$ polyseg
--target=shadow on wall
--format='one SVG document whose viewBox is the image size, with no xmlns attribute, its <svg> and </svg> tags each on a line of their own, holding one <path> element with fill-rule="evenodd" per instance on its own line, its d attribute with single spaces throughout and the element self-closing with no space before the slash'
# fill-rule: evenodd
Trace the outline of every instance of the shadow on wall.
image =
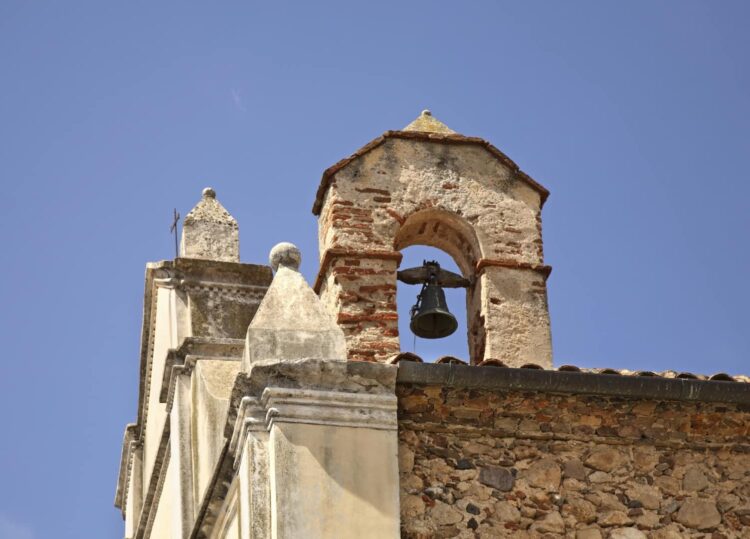
<svg viewBox="0 0 750 539">
<path fill-rule="evenodd" d="M 412 352 L 418 355 L 426 362 L 431 363 L 442 356 L 450 355 L 469 362 L 468 338 L 466 308 L 466 290 L 462 288 L 444 288 L 449 311 L 457 318 L 459 328 L 450 336 L 439 339 L 425 339 L 416 337 L 409 328 L 410 320 L 410 310 L 415 303 L 421 287 L 417 285 L 408 285 L 398 281 L 397 286 L 397 304 L 399 319 L 400 346 L 402 352 Z M 441 268 L 458 274 L 462 273 L 451 256 L 440 249 L 418 245 L 402 249 L 403 258 L 399 266 L 399 270 L 421 266 L 425 260 L 435 260 L 440 264 Z"/>
</svg>

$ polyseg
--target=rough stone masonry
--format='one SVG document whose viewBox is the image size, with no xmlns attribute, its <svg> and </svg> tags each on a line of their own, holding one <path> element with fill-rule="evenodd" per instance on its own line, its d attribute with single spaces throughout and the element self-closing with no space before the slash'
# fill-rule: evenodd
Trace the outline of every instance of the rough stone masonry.
<svg viewBox="0 0 750 539">
<path fill-rule="evenodd" d="M 534 537 L 678 539 L 684 537 L 725 538 L 750 536 L 750 405 L 733 402 L 732 387 L 718 388 L 730 402 L 707 402 L 700 399 L 661 400 L 653 377 L 634 395 L 619 376 L 578 373 L 556 373 L 590 380 L 592 393 L 603 375 L 610 395 L 585 394 L 564 378 L 554 392 L 542 391 L 536 370 L 510 384 L 504 369 L 489 367 L 481 383 L 454 371 L 477 368 L 412 364 L 410 369 L 399 373 L 399 453 L 402 537 L 414 539 L 450 537 Z M 442 376 L 435 376 L 435 368 L 442 368 Z M 679 386 L 688 381 L 674 380 Z"/>
</svg>

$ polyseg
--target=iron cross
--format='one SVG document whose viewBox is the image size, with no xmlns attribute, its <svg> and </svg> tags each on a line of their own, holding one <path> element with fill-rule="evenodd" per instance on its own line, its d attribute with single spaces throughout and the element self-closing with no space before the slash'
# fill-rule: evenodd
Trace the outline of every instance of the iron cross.
<svg viewBox="0 0 750 539">
<path fill-rule="evenodd" d="M 170 232 L 174 234 L 175 248 L 175 258 L 177 258 L 179 254 L 178 247 L 178 223 L 180 219 L 180 216 L 175 207 L 174 211 L 172 224 L 170 228 Z"/>
</svg>

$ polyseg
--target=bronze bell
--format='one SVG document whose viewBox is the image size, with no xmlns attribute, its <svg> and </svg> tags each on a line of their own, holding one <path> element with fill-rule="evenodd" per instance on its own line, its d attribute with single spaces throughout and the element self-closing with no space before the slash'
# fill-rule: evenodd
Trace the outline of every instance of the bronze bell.
<svg viewBox="0 0 750 539">
<path fill-rule="evenodd" d="M 424 261 L 422 266 L 408 269 L 397 272 L 397 278 L 401 281 L 408 284 L 423 284 L 422 289 L 417 298 L 417 303 L 412 307 L 410 328 L 416 336 L 429 339 L 435 339 L 448 336 L 455 332 L 458 326 L 458 322 L 448 308 L 443 287 L 457 288 L 471 286 L 471 281 L 457 274 L 441 269 L 439 263 L 435 261 Z"/>
<path fill-rule="evenodd" d="M 455 332 L 458 326 L 456 318 L 448 309 L 444 291 L 439 285 L 428 282 L 423 287 L 411 312 L 412 316 L 410 326 L 411 331 L 418 337 L 429 339 L 445 338 Z"/>
</svg>

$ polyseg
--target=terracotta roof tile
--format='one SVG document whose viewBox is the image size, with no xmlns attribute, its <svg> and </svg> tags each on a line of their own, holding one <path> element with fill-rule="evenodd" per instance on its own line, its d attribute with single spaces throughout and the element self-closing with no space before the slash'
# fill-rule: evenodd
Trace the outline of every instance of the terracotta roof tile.
<svg viewBox="0 0 750 539">
<path fill-rule="evenodd" d="M 452 356 L 442 356 L 434 362 L 440 364 L 453 364 L 468 365 L 468 363 L 462 360 Z"/>
<path fill-rule="evenodd" d="M 537 364 L 533 363 L 528 363 L 523 365 L 519 368 L 525 369 L 544 370 L 543 367 Z"/>
<path fill-rule="evenodd" d="M 722 381 L 742 383 L 750 383 L 750 376 L 744 375 L 732 375 L 721 372 L 709 376 L 685 372 L 679 372 L 671 370 L 657 372 L 645 370 L 633 371 L 626 369 L 598 368 L 583 368 L 573 365 L 566 364 L 552 370 L 560 372 L 574 372 L 634 377 L 645 377 L 654 378 Z M 388 362 L 393 364 L 403 361 L 424 363 L 422 358 L 410 352 L 403 352 L 392 357 Z M 467 362 L 453 356 L 443 356 L 435 360 L 434 364 L 453 364 L 468 365 Z M 480 367 L 498 367 L 509 368 L 507 364 L 498 359 L 487 359 L 475 366 Z M 545 370 L 540 365 L 533 363 L 528 363 L 521 366 L 522 369 Z"/>
<path fill-rule="evenodd" d="M 395 355 L 390 358 L 387 362 L 391 364 L 397 364 L 402 361 L 407 361 L 412 362 L 423 363 L 423 360 L 417 355 L 413 353 L 409 352 L 402 352 Z"/>
<path fill-rule="evenodd" d="M 496 367 L 507 368 L 506 364 L 500 360 L 496 359 L 487 359 L 479 363 L 478 366 L 483 367 L 483 366 Z"/>
</svg>

